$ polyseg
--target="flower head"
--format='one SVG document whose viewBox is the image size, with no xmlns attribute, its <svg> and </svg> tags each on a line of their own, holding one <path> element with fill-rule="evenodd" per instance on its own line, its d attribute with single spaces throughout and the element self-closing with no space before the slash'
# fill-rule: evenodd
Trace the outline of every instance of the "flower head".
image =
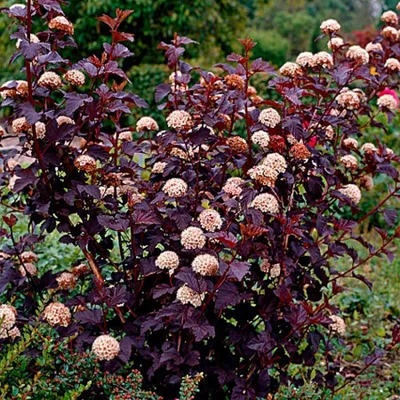
<svg viewBox="0 0 400 400">
<path fill-rule="evenodd" d="M 198 218 L 199 221 L 202 228 L 210 232 L 214 232 L 219 229 L 221 228 L 223 222 L 221 217 L 217 210 L 210 209 L 204 209 L 200 214 Z"/>
<path fill-rule="evenodd" d="M 6 329 L 10 329 L 14 326 L 16 322 L 16 318 L 17 314 L 15 308 L 12 306 L 4 304 L 0 305 L 0 330 Z"/>
<path fill-rule="evenodd" d="M 389 110 L 396 110 L 398 106 L 398 102 L 396 100 L 393 96 L 388 94 L 389 95 L 384 95 L 379 97 L 377 103 L 380 108 L 385 108 Z"/>
<path fill-rule="evenodd" d="M 159 129 L 159 127 L 157 123 L 153 118 L 149 117 L 143 117 L 138 120 L 136 125 L 136 129 L 138 132 L 143 131 L 155 131 Z"/>
<path fill-rule="evenodd" d="M 324 51 L 322 51 L 313 55 L 313 58 L 311 64 L 312 67 L 320 67 L 329 69 L 333 67 L 333 63 L 334 64 L 332 55 Z"/>
<path fill-rule="evenodd" d="M 258 121 L 262 124 L 270 128 L 274 128 L 280 123 L 281 119 L 280 115 L 279 114 L 276 110 L 271 108 L 267 108 L 267 109 L 262 110 L 258 118 Z"/>
<path fill-rule="evenodd" d="M 345 333 L 346 329 L 346 325 L 343 319 L 340 317 L 336 315 L 329 316 L 331 323 L 329 326 L 332 332 L 342 335 Z"/>
<path fill-rule="evenodd" d="M 344 40 L 340 37 L 334 37 L 329 40 L 327 45 L 330 50 L 336 50 L 340 48 L 344 45 Z"/>
<path fill-rule="evenodd" d="M 350 155 L 346 155 L 342 157 L 341 157 L 340 161 L 344 166 L 347 169 L 356 170 L 358 167 L 358 161 L 354 156 Z"/>
<path fill-rule="evenodd" d="M 360 185 L 364 188 L 369 191 L 373 189 L 374 187 L 374 182 L 372 177 L 368 175 L 365 175 L 360 178 Z"/>
<path fill-rule="evenodd" d="M 321 31 L 326 34 L 328 35 L 332 33 L 336 33 L 340 31 L 341 27 L 341 25 L 334 19 L 330 19 L 323 21 L 320 26 Z"/>
<path fill-rule="evenodd" d="M 225 82 L 230 89 L 234 89 L 243 90 L 245 83 L 243 79 L 240 75 L 234 74 L 230 74 L 225 77 Z"/>
<path fill-rule="evenodd" d="M 294 78 L 303 75 L 303 71 L 301 67 L 297 64 L 292 62 L 287 62 L 283 65 L 282 65 L 279 71 L 282 75 L 290 78 Z"/>
<path fill-rule="evenodd" d="M 207 254 L 202 254 L 197 256 L 196 256 L 192 263 L 192 269 L 197 273 L 203 276 L 215 276 L 217 273 L 219 268 L 219 264 L 218 259 L 214 256 Z"/>
<path fill-rule="evenodd" d="M 181 243 L 184 248 L 188 250 L 196 249 L 200 249 L 204 247 L 206 243 L 206 237 L 205 237 L 203 232 L 200 228 L 196 227 L 187 227 L 181 234 Z"/>
<path fill-rule="evenodd" d="M 354 150 L 358 148 L 358 141 L 356 139 L 352 138 L 347 138 L 343 140 L 343 145 L 345 148 Z"/>
<path fill-rule="evenodd" d="M 295 143 L 290 150 L 290 152 L 294 159 L 299 160 L 307 160 L 311 157 L 311 153 L 306 146 L 302 143 Z"/>
<path fill-rule="evenodd" d="M 178 198 L 183 196 L 187 193 L 188 187 L 188 186 L 185 181 L 179 178 L 170 178 L 164 185 L 162 189 L 164 193 L 171 197 L 176 197 Z"/>
<path fill-rule="evenodd" d="M 71 84 L 76 86 L 80 86 L 84 85 L 85 81 L 85 75 L 80 71 L 75 69 L 71 69 L 64 74 L 64 79 Z"/>
<path fill-rule="evenodd" d="M 75 288 L 76 284 L 76 278 L 74 274 L 69 272 L 62 272 L 56 279 L 56 280 L 58 284 L 58 288 L 62 290 L 73 289 Z"/>
<path fill-rule="evenodd" d="M 360 104 L 360 99 L 358 95 L 354 91 L 348 90 L 346 91 L 342 91 L 337 97 L 337 101 L 339 105 L 350 110 L 359 108 Z"/>
<path fill-rule="evenodd" d="M 381 33 L 384 37 L 392 41 L 396 41 L 399 39 L 399 35 L 398 31 L 394 27 L 388 26 L 384 28 Z"/>
<path fill-rule="evenodd" d="M 384 12 L 381 17 L 381 21 L 387 24 L 393 25 L 397 25 L 398 23 L 398 18 L 396 13 L 390 10 L 385 12 Z"/>
<path fill-rule="evenodd" d="M 30 126 L 25 117 L 21 117 L 12 121 L 12 128 L 11 126 L 12 133 L 17 134 L 28 131 L 30 128 Z"/>
<path fill-rule="evenodd" d="M 63 16 L 57 16 L 49 21 L 49 28 L 59 30 L 71 35 L 74 33 L 74 28 L 72 23 Z"/>
<path fill-rule="evenodd" d="M 166 119 L 168 127 L 171 128 L 178 130 L 186 130 L 191 128 L 193 124 L 192 118 L 190 114 L 187 112 L 183 110 L 173 110 Z"/>
<path fill-rule="evenodd" d="M 71 321 L 71 314 L 69 309 L 65 305 L 61 303 L 56 302 L 54 303 L 50 303 L 44 310 L 43 315 L 43 319 L 48 322 L 51 326 L 55 326 L 59 325 L 65 327 L 69 325 Z"/>
<path fill-rule="evenodd" d="M 381 44 L 379 43 L 375 43 L 371 42 L 366 45 L 365 50 L 370 53 L 382 52 L 383 50 L 383 48 Z"/>
<path fill-rule="evenodd" d="M 349 184 L 342 187 L 344 188 L 339 189 L 339 192 L 343 195 L 350 199 L 353 203 L 357 204 L 361 201 L 362 195 L 360 189 L 354 184 Z"/>
<path fill-rule="evenodd" d="M 278 153 L 270 153 L 263 159 L 262 163 L 268 167 L 278 172 L 279 173 L 283 173 L 286 171 L 287 167 L 287 163 L 284 157 Z"/>
<path fill-rule="evenodd" d="M 253 208 L 260 210 L 262 212 L 272 214 L 278 214 L 279 212 L 279 206 L 278 202 L 274 196 L 270 194 L 266 193 L 264 193 L 256 196 L 252 202 L 251 201 L 250 207 Z"/>
<path fill-rule="evenodd" d="M 252 142 L 257 145 L 261 147 L 262 150 L 267 150 L 270 141 L 270 137 L 268 133 L 264 131 L 260 130 L 255 132 L 254 132 L 251 137 Z"/>
<path fill-rule="evenodd" d="M 227 139 L 227 144 L 234 153 L 244 153 L 248 151 L 248 145 L 245 139 L 239 136 L 232 136 Z"/>
<path fill-rule="evenodd" d="M 157 258 L 155 262 L 155 264 L 158 268 L 162 269 L 173 270 L 179 267 L 179 261 L 180 263 L 179 257 L 175 252 L 171 251 L 163 251 Z"/>
<path fill-rule="evenodd" d="M 296 60 L 296 63 L 301 66 L 303 67 L 307 67 L 312 65 L 313 55 L 311 52 L 303 52 L 299 54 Z"/>
<path fill-rule="evenodd" d="M 385 64 L 385 68 L 390 69 L 388 70 L 399 72 L 400 70 L 400 61 L 394 58 L 388 58 Z"/>
<path fill-rule="evenodd" d="M 23 263 L 29 263 L 36 262 L 38 261 L 38 257 L 34 252 L 30 251 L 25 251 L 21 253 L 20 258 Z"/>
<path fill-rule="evenodd" d="M 74 164 L 77 169 L 83 171 L 90 173 L 94 172 L 97 168 L 96 161 L 93 157 L 86 155 L 80 155 L 75 159 Z"/>
<path fill-rule="evenodd" d="M 157 162 L 153 165 L 151 173 L 152 172 L 154 174 L 163 174 L 166 166 L 167 166 L 167 163 L 165 162 Z"/>
<path fill-rule="evenodd" d="M 346 54 L 347 57 L 353 60 L 354 60 L 360 64 L 367 64 L 369 61 L 369 56 L 368 51 L 367 51 L 361 47 L 356 45 L 354 45 L 349 48 Z"/>
<path fill-rule="evenodd" d="M 109 361 L 117 357 L 120 351 L 120 344 L 116 339 L 109 335 L 102 335 L 97 337 L 94 341 L 92 345 L 92 351 L 99 360 L 107 360 Z"/>
<path fill-rule="evenodd" d="M 262 164 L 254 167 L 249 170 L 248 173 L 251 178 L 252 179 L 263 185 L 271 187 L 274 186 L 279 173 L 277 170 L 270 167 L 264 164 Z"/>
<path fill-rule="evenodd" d="M 177 292 L 177 300 L 179 301 L 183 304 L 190 304 L 195 307 L 200 307 L 205 297 L 204 293 L 200 294 L 196 292 L 190 288 L 185 284 L 179 288 Z"/>
<path fill-rule="evenodd" d="M 49 71 L 47 71 L 41 75 L 37 82 L 38 86 L 47 88 L 56 89 L 61 87 L 62 85 L 62 81 L 59 75 L 58 76 L 55 72 Z"/>
</svg>

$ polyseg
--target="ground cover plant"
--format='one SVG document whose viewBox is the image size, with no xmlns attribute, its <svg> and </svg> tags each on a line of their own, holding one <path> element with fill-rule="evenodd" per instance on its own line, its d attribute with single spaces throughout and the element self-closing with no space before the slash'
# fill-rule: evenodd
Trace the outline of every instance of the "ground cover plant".
<svg viewBox="0 0 400 400">
<path fill-rule="evenodd" d="M 398 107 L 399 39 L 397 14 L 391 11 L 382 14 L 383 28 L 366 49 L 346 43 L 340 36 L 340 24 L 333 19 L 321 23 L 322 34 L 329 37 L 329 52 L 301 53 L 295 62 L 287 62 L 277 71 L 261 58 L 250 60 L 254 41 L 241 38 L 242 53 L 228 55 L 226 63 L 217 64 L 218 75 L 183 62 L 184 47 L 198 45 L 190 39 L 176 34 L 171 41 L 159 44 L 171 71 L 170 82 L 157 85 L 154 98 L 165 115 L 165 122 L 146 116 L 146 101 L 124 90 L 129 79 L 119 65 L 132 54 L 127 46 L 134 36 L 119 29 L 131 12 L 117 9 L 115 17 L 103 15 L 98 19 L 110 28 L 110 40 L 99 53 L 72 64 L 62 56 L 65 47 L 74 47 L 74 28 L 57 0 L 29 1 L 25 4 L 1 10 L 17 25 L 12 38 L 18 47 L 11 61 L 23 57 L 26 80 L 9 81 L 1 86 L 2 106 L 13 111 L 2 136 L 16 135 L 21 146 L 3 156 L 1 203 L 10 211 L 3 216 L 0 288 L 3 303 L 0 307 L 2 347 L 20 343 L 24 355 L 22 330 L 42 324 L 51 326 L 50 346 L 67 343 L 72 361 L 86 354 L 107 374 L 118 374 L 134 366 L 135 389 L 152 388 L 166 400 L 199 389 L 201 398 L 268 399 L 284 387 L 300 389 L 310 384 L 325 396 L 333 396 L 394 350 L 400 339 L 400 327 L 394 319 L 384 332 L 385 341 L 372 350 L 356 374 L 342 374 L 340 348 L 346 328 L 335 298 L 344 290 L 343 278 L 372 285 L 360 269 L 378 256 L 393 260 L 392 246 L 400 235 L 395 205 L 399 192 L 398 156 L 379 138 L 366 142 L 365 131 L 371 127 L 385 131 L 382 115 L 391 122 Z M 56 230 L 61 243 L 77 248 L 76 257 L 63 271 L 56 266 L 38 273 L 41 243 Z M 374 180 L 383 176 L 390 185 L 375 203 L 361 209 L 366 192 L 374 190 Z M 73 396 L 110 396 L 109 391 L 78 381 Z M 260 97 L 251 82 L 258 77 L 266 79 L 274 100 Z M 380 235 L 375 247 L 360 232 L 366 222 Z M 144 112 L 134 126 L 127 125 L 130 113 Z M 21 153 L 30 157 L 25 165 L 15 161 Z M 297 365 L 303 369 L 301 375 L 292 371 Z M 22 232 L 16 229 L 21 222 L 27 224 Z"/>
</svg>

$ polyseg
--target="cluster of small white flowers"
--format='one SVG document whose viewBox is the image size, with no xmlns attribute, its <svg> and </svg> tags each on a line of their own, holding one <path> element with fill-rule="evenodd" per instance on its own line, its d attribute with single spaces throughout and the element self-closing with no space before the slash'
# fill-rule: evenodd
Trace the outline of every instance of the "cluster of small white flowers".
<svg viewBox="0 0 400 400">
<path fill-rule="evenodd" d="M 233 177 L 228 179 L 226 183 L 223 187 L 222 190 L 226 193 L 230 195 L 235 197 L 240 195 L 242 191 L 242 189 L 241 185 L 245 184 L 244 183 L 244 180 L 240 178 L 236 177 Z"/>
<path fill-rule="evenodd" d="M 167 163 L 165 162 L 157 162 L 153 165 L 152 169 L 152 173 L 157 174 L 163 174 L 166 166 L 167 166 Z"/>
<path fill-rule="evenodd" d="M 360 104 L 360 99 L 356 92 L 355 92 L 351 90 L 345 90 L 347 91 L 342 91 L 337 97 L 337 101 L 339 105 L 350 110 L 359 108 Z"/>
<path fill-rule="evenodd" d="M 397 25 L 398 23 L 398 18 L 396 13 L 392 11 L 389 10 L 389 11 L 384 12 L 381 17 L 381 21 L 387 24 L 393 25 Z"/>
<path fill-rule="evenodd" d="M 356 170 L 358 167 L 358 160 L 352 155 L 346 155 L 342 157 L 341 157 L 340 161 L 344 166 L 347 169 Z"/>
<path fill-rule="evenodd" d="M 342 187 L 344 188 L 339 189 L 339 192 L 348 198 L 356 204 L 357 204 L 361 201 L 362 195 L 360 189 L 354 184 L 349 184 Z"/>
<path fill-rule="evenodd" d="M 294 78 L 302 75 L 303 71 L 301 67 L 297 64 L 292 62 L 287 62 L 283 65 L 282 65 L 279 71 L 282 75 L 290 78 Z"/>
<path fill-rule="evenodd" d="M 380 97 L 379 98 L 377 102 L 378 106 L 382 108 L 386 108 L 393 111 L 394 110 L 396 110 L 398 106 L 396 99 L 391 95 L 387 94 Z"/>
<path fill-rule="evenodd" d="M 252 202 L 251 201 L 250 207 L 253 208 L 260 210 L 262 212 L 271 214 L 275 214 L 279 213 L 279 206 L 278 202 L 274 196 L 270 194 L 266 193 L 263 193 L 256 196 Z"/>
<path fill-rule="evenodd" d="M 3 329 L 5 330 L 0 330 L 0 339 L 12 338 L 14 340 L 18 337 L 22 336 L 21 335 L 20 330 L 15 326 L 9 330 Z"/>
<path fill-rule="evenodd" d="M 341 25 L 336 20 L 332 19 L 328 19 L 328 20 L 323 21 L 320 26 L 321 31 L 326 34 L 336 33 L 340 31 L 341 27 Z"/>
<path fill-rule="evenodd" d="M 189 158 L 189 153 L 188 153 L 184 150 L 178 147 L 173 147 L 170 152 L 170 155 L 173 157 L 179 158 L 183 160 L 188 160 Z"/>
<path fill-rule="evenodd" d="M 200 214 L 198 218 L 199 221 L 202 228 L 210 232 L 214 232 L 219 229 L 220 229 L 223 223 L 222 219 L 218 211 L 211 209 L 204 209 Z"/>
<path fill-rule="evenodd" d="M 299 54 L 296 60 L 296 63 L 301 66 L 303 67 L 307 67 L 312 66 L 313 54 L 310 52 L 303 52 Z"/>
<path fill-rule="evenodd" d="M 59 75 L 58 76 L 55 72 L 49 71 L 47 71 L 41 75 L 37 82 L 38 86 L 43 87 L 55 89 L 61 87 L 62 85 L 62 81 Z"/>
<path fill-rule="evenodd" d="M 334 315 L 330 316 L 329 317 L 332 322 L 329 326 L 329 327 L 332 331 L 333 332 L 342 335 L 346 332 L 346 325 L 344 321 L 341 317 Z"/>
<path fill-rule="evenodd" d="M 262 124 L 270 128 L 274 128 L 281 122 L 281 118 L 279 114 L 276 110 L 271 108 L 268 108 L 261 111 L 259 117 L 258 116 L 258 121 Z"/>
<path fill-rule="evenodd" d="M 117 357 L 120 351 L 120 344 L 116 339 L 109 335 L 101 335 L 95 339 L 92 345 L 92 350 L 96 357 L 100 360 L 107 360 L 109 361 Z"/>
<path fill-rule="evenodd" d="M 279 263 L 271 265 L 267 259 L 263 259 L 260 266 L 260 270 L 265 273 L 270 275 L 270 277 L 275 278 L 279 277 L 281 272 L 281 268 Z"/>
<path fill-rule="evenodd" d="M 21 261 L 25 263 L 26 262 L 36 262 L 38 261 L 38 257 L 34 252 L 30 251 L 25 251 L 21 253 L 20 257 Z"/>
<path fill-rule="evenodd" d="M 256 181 L 262 185 L 271 187 L 274 186 L 279 173 L 277 170 L 270 167 L 264 164 L 263 164 L 255 166 L 248 171 L 248 174 L 251 178 L 252 179 Z"/>
<path fill-rule="evenodd" d="M 17 314 L 15 308 L 9 305 L 3 304 L 1 305 L 0 306 L 0 330 L 8 330 L 12 328 L 15 324 L 16 322 L 16 318 Z"/>
<path fill-rule="evenodd" d="M 22 276 L 24 277 L 28 273 L 33 276 L 37 275 L 37 270 L 36 266 L 32 263 L 28 262 L 29 263 L 24 263 L 24 264 L 19 266 L 19 271 L 21 275 Z"/>
<path fill-rule="evenodd" d="M 12 128 L 11 126 L 12 133 L 16 134 L 20 134 L 21 133 L 29 130 L 30 126 L 25 117 L 21 117 L 12 121 Z"/>
<path fill-rule="evenodd" d="M 178 130 L 183 130 L 188 129 L 192 127 L 193 123 L 191 115 L 187 112 L 183 110 L 173 110 L 166 119 L 168 127 L 171 128 Z"/>
<path fill-rule="evenodd" d="M 80 86 L 84 85 L 85 81 L 85 75 L 80 71 L 75 69 L 71 69 L 64 74 L 64 78 L 65 80 L 73 85 Z"/>
<path fill-rule="evenodd" d="M 324 51 L 322 51 L 313 55 L 313 57 L 311 65 L 313 67 L 320 67 L 329 69 L 332 68 L 333 64 L 334 64 L 332 55 Z"/>
<path fill-rule="evenodd" d="M 75 122 L 70 117 L 66 116 L 60 116 L 58 117 L 57 117 L 56 121 L 59 127 L 63 125 L 64 124 L 68 124 L 75 125 Z"/>
<path fill-rule="evenodd" d="M 263 159 L 262 164 L 263 164 L 278 172 L 279 173 L 283 173 L 286 171 L 287 167 L 287 163 L 284 157 L 278 153 L 270 153 Z"/>
<path fill-rule="evenodd" d="M 39 139 L 44 139 L 46 136 L 46 126 L 43 122 L 37 121 L 39 122 L 36 122 L 34 126 L 35 126 L 36 137 Z M 31 134 L 33 134 L 33 131 L 31 127 L 28 131 Z"/>
<path fill-rule="evenodd" d="M 352 149 L 354 150 L 358 148 L 358 141 L 356 139 L 352 138 L 347 138 L 343 140 L 343 146 L 348 149 Z"/>
<path fill-rule="evenodd" d="M 370 53 L 377 52 L 382 52 L 383 50 L 383 48 L 381 44 L 379 43 L 375 43 L 371 42 L 366 45 L 365 50 Z"/>
<path fill-rule="evenodd" d="M 214 276 L 216 275 L 218 271 L 219 265 L 218 259 L 214 256 L 207 254 L 202 254 L 197 256 L 196 256 L 192 263 L 192 269 L 197 273 L 203 276 Z"/>
<path fill-rule="evenodd" d="M 162 269 L 173 270 L 179 267 L 179 261 L 180 263 L 179 257 L 175 252 L 171 251 L 163 251 L 157 258 L 155 262 L 155 264 L 158 268 Z"/>
<path fill-rule="evenodd" d="M 20 336 L 20 332 L 18 328 L 14 326 L 16 322 L 17 313 L 16 309 L 12 306 L 3 304 L 4 305 L 0 305 L 0 339 L 4 339 L 9 338 L 15 339 L 16 337 Z"/>
<path fill-rule="evenodd" d="M 133 140 L 132 133 L 129 131 L 126 130 L 121 132 L 118 135 L 118 139 L 121 141 L 125 142 L 129 142 Z"/>
<path fill-rule="evenodd" d="M 400 61 L 394 58 L 388 58 L 385 64 L 385 68 L 386 68 L 392 71 L 396 71 L 399 72 L 400 70 Z"/>
<path fill-rule="evenodd" d="M 67 33 L 71 35 L 74 33 L 74 29 L 73 24 L 69 21 L 63 16 L 57 16 L 49 21 L 49 28 L 59 30 Z"/>
<path fill-rule="evenodd" d="M 357 45 L 354 45 L 349 48 L 346 54 L 347 57 L 351 59 L 356 61 L 361 64 L 367 64 L 369 61 L 369 55 L 368 51 Z"/>
<path fill-rule="evenodd" d="M 49 323 L 50 325 L 55 326 L 59 325 L 65 327 L 69 325 L 71 321 L 71 314 L 69 309 L 65 305 L 61 303 L 56 302 L 48 305 L 44 310 L 43 315 L 43 319 Z"/>
<path fill-rule="evenodd" d="M 270 137 L 268 133 L 264 131 L 260 130 L 255 132 L 254 132 L 251 137 L 252 142 L 257 145 L 261 147 L 262 148 L 260 149 L 267 150 L 270 141 Z"/>
<path fill-rule="evenodd" d="M 179 178 L 170 178 L 164 185 L 162 189 L 164 193 L 171 197 L 176 197 L 178 198 L 183 196 L 187 193 L 188 187 L 187 183 L 181 179 Z"/>
<path fill-rule="evenodd" d="M 159 127 L 157 123 L 153 118 L 145 116 L 145 117 L 140 118 L 137 122 L 136 127 L 136 129 L 138 132 L 143 131 L 155 131 L 159 129 Z"/>
<path fill-rule="evenodd" d="M 399 38 L 399 32 L 394 27 L 388 26 L 382 30 L 381 34 L 386 38 L 393 41 L 397 41 Z"/>
<path fill-rule="evenodd" d="M 95 171 L 96 169 L 96 160 L 92 157 L 88 155 L 80 155 L 75 159 L 74 164 L 74 166 L 79 170 L 85 171 L 90 173 Z"/>
<path fill-rule="evenodd" d="M 360 185 L 366 189 L 368 191 L 373 189 L 374 187 L 374 182 L 372 177 L 368 175 L 365 175 L 360 178 Z"/>
<path fill-rule="evenodd" d="M 74 289 L 76 285 L 76 279 L 75 275 L 69 272 L 62 272 L 56 279 L 56 280 L 58 284 L 58 288 L 62 290 Z"/>
<path fill-rule="evenodd" d="M 183 304 L 190 304 L 195 307 L 200 307 L 205 297 L 204 293 L 200 294 L 196 292 L 190 288 L 185 284 L 178 289 L 177 294 L 177 300 L 179 301 Z"/>
<path fill-rule="evenodd" d="M 336 50 L 340 48 L 344 45 L 344 40 L 340 37 L 335 37 L 329 40 L 327 45 L 330 50 Z"/>
<path fill-rule="evenodd" d="M 371 155 L 374 153 L 375 153 L 379 150 L 376 147 L 373 143 L 366 143 L 362 145 L 360 150 L 365 153 Z"/>
<path fill-rule="evenodd" d="M 181 234 L 181 243 L 184 248 L 188 250 L 196 249 L 200 249 L 204 247 L 206 243 L 206 237 L 205 237 L 203 232 L 200 228 L 196 227 L 187 227 Z"/>
</svg>

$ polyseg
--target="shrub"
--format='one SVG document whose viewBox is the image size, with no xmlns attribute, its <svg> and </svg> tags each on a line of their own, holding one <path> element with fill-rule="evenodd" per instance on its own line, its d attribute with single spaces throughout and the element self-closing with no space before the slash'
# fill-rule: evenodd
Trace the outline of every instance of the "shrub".
<svg viewBox="0 0 400 400">
<path fill-rule="evenodd" d="M 377 50 L 337 44 L 341 25 L 330 19 L 320 27 L 332 41 L 332 53 L 301 54 L 296 63 L 285 63 L 277 73 L 266 61 L 248 59 L 254 44 L 250 39 L 241 40 L 244 54 L 232 54 L 218 66 L 223 72 L 220 76 L 194 68 L 180 59 L 191 39 L 176 35 L 170 43 L 160 43 L 172 73 L 169 82 L 157 86 L 154 97 L 166 114 L 166 130 L 160 131 L 161 122 L 145 116 L 134 127 L 123 125 L 132 111 L 148 106 L 138 95 L 123 91 L 128 78 L 118 64 L 132 52 L 122 43 L 132 41 L 132 35 L 120 31 L 120 26 L 131 12 L 118 10 L 115 18 L 104 15 L 99 19 L 110 28 L 112 38 L 100 56 L 91 56 L 72 65 L 61 56 L 64 47 L 73 45 L 73 28 L 56 0 L 28 1 L 27 5 L 3 10 L 20 24 L 12 38 L 21 40 L 14 58 L 25 57 L 26 81 L 14 81 L 2 87 L 3 105 L 15 109 L 6 130 L 19 138 L 21 149 L 4 157 L 5 168 L 0 177 L 4 186 L 2 201 L 15 212 L 3 217 L 6 227 L 0 231 L 4 241 L 1 265 L 0 287 L 5 300 L 1 333 L 7 343 L 16 328 L 34 323 L 36 309 L 44 302 L 41 319 L 56 327 L 60 340 L 68 337 L 73 352 L 92 349 L 106 371 L 117 372 L 130 362 L 145 374 L 146 384 L 153 384 L 161 396 L 176 398 L 182 377 L 203 372 L 202 398 L 252 399 L 273 394 L 286 385 L 302 386 L 307 381 L 333 393 L 350 382 L 340 377 L 340 358 L 335 352 L 335 343 L 347 326 L 331 300 L 342 291 L 340 280 L 346 276 L 370 284 L 357 270 L 373 257 L 386 255 L 390 261 L 394 255 L 387 249 L 400 234 L 396 227 L 391 234 L 378 227 L 382 242 L 376 249 L 359 234 L 359 225 L 381 212 L 389 225 L 396 226 L 397 213 L 384 205 L 398 196 L 399 178 L 395 165 L 400 158 L 382 143 L 363 143 L 363 132 L 370 126 L 385 128 L 375 117 L 383 111 L 391 121 L 398 104 L 391 90 L 399 87 L 396 57 L 398 31 L 388 23 L 376 39 L 382 48 Z M 56 229 L 61 235 L 60 242 L 76 245 L 83 254 L 67 271 L 49 271 L 37 277 L 35 246 Z M 387 175 L 393 182 L 381 201 L 357 218 L 365 187 L 371 190 L 376 175 Z M 280 96 L 278 101 L 261 98 L 251 85 L 254 75 L 272 75 L 268 86 Z M 29 219 L 28 230 L 18 237 L 14 231 L 20 209 Z M 32 41 L 33 16 L 49 26 Z M 31 156 L 31 164 L 23 169 L 13 158 L 17 152 Z M 293 379 L 289 369 L 294 365 L 304 366 L 304 376 Z M 395 325 L 388 351 L 400 340 L 400 328 Z M 366 369 L 383 355 L 378 351 L 366 360 Z M 318 356 L 324 356 L 325 372 L 314 368 Z M 336 268 L 340 260 L 346 266 L 343 271 Z M 352 212 L 344 219 L 342 208 Z M 368 256 L 356 249 L 363 245 Z"/>
</svg>

